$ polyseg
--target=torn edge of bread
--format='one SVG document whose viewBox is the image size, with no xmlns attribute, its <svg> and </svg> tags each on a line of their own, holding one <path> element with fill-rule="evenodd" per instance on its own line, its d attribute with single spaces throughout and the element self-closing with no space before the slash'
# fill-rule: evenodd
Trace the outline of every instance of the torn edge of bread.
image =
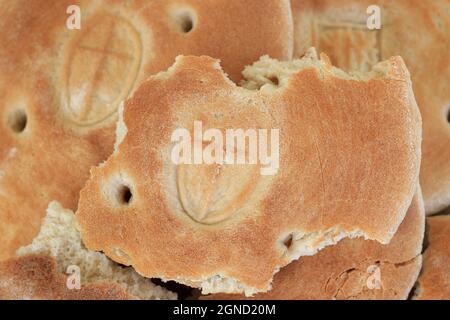
<svg viewBox="0 0 450 320">
<path fill-rule="evenodd" d="M 379 78 L 391 78 L 401 80 L 395 77 L 395 72 L 389 60 L 382 61 L 373 66 L 372 70 L 365 72 L 354 71 L 352 72 L 347 72 L 332 65 L 329 58 L 326 54 L 322 53 L 318 56 L 316 49 L 312 46 L 305 54 L 302 58 L 289 61 L 281 61 L 273 59 L 266 55 L 262 56 L 258 61 L 246 67 L 242 73 L 244 78 L 240 84 L 243 88 L 251 90 L 260 90 L 264 92 L 271 92 L 277 88 L 285 86 L 288 82 L 291 75 L 307 68 L 315 68 L 322 76 L 328 74 L 344 80 L 367 81 Z M 405 68 L 404 72 L 408 72 Z"/>
<path fill-rule="evenodd" d="M 75 216 L 73 212 L 63 208 L 58 202 L 54 201 L 49 204 L 46 216 L 43 221 L 40 232 L 34 239 L 30 245 L 19 248 L 16 253 L 19 256 L 39 254 L 53 257 L 56 261 L 59 273 L 66 274 L 68 266 L 76 266 L 80 268 L 81 284 L 107 282 L 118 283 L 127 293 L 136 298 L 145 300 L 176 299 L 176 294 L 152 283 L 151 280 L 143 277 L 137 273 L 130 267 L 124 267 L 112 261 L 102 253 L 88 250 L 83 244 L 80 234 L 76 226 Z"/>
<path fill-rule="evenodd" d="M 296 260 L 303 256 L 311 256 L 315 254 L 319 251 L 328 246 L 337 244 L 341 240 L 345 238 L 352 238 L 362 237 L 368 239 L 362 232 L 358 231 L 349 232 L 339 231 L 338 226 L 325 231 L 320 232 L 306 233 L 295 232 L 287 233 L 286 236 L 281 237 L 279 244 L 280 252 L 284 252 L 283 256 L 287 262 L 287 264 Z M 250 297 L 262 291 L 256 288 L 244 285 L 239 280 L 224 274 L 218 274 L 216 275 L 194 280 L 188 280 L 179 278 L 175 279 L 162 279 L 165 281 L 173 280 L 179 283 L 192 287 L 199 288 L 204 295 L 216 293 L 227 293 L 231 294 L 244 293 L 245 296 Z M 288 250 L 283 243 L 288 236 L 292 236 L 291 243 Z M 274 271 L 274 275 L 284 266 L 278 266 Z M 270 291 L 273 285 L 269 284 L 265 291 Z"/>
</svg>

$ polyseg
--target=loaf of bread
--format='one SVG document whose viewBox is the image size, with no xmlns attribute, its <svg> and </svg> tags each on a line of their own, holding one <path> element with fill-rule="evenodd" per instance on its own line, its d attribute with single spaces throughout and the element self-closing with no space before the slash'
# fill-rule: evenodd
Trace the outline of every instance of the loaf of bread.
<svg viewBox="0 0 450 320">
<path fill-rule="evenodd" d="M 107 258 L 104 254 L 87 250 L 84 246 L 76 226 L 74 214 L 69 210 L 64 210 L 58 202 L 51 202 L 47 210 L 47 214 L 43 221 L 40 232 L 30 245 L 20 248 L 17 253 L 18 257 L 12 258 L 0 263 L 0 299 L 94 299 L 176 299 L 176 294 L 154 284 L 148 279 L 141 277 L 131 268 L 121 266 Z M 67 276 L 75 271 L 77 272 L 73 284 Z M 76 281 L 79 281 L 80 287 L 76 288 Z"/>
<path fill-rule="evenodd" d="M 65 0 L 31 1 L 27 0 L 1 0 L 0 5 L 0 234 L 0 260 L 10 257 L 21 246 L 29 244 L 38 232 L 45 209 L 50 201 L 57 200 L 66 208 L 76 209 L 79 191 L 89 176 L 89 168 L 100 163 L 113 152 L 115 124 L 120 103 L 131 94 L 138 84 L 151 75 L 169 67 L 178 54 L 206 54 L 222 60 L 225 70 L 233 80 L 239 81 L 241 70 L 265 53 L 280 59 L 290 59 L 292 54 L 292 17 L 289 0 L 217 0 L 213 1 L 193 0 L 141 0 L 125 1 L 81 0 L 76 2 L 81 11 L 81 30 L 66 29 L 66 23 L 70 16 L 65 11 L 75 1 Z"/>
<path fill-rule="evenodd" d="M 294 18 L 295 55 L 302 56 L 310 46 L 315 46 L 318 51 L 329 55 L 332 63 L 347 71 L 356 70 L 362 71 L 368 70 L 375 64 L 392 56 L 401 55 L 411 74 L 414 91 L 423 119 L 423 160 L 421 166 L 421 183 L 423 191 L 426 211 L 429 214 L 443 210 L 450 205 L 450 64 L 448 56 L 450 48 L 450 1 L 446 0 L 425 1 L 421 0 L 292 0 L 292 7 Z M 378 27 L 372 23 L 378 12 L 374 5 L 380 9 L 380 29 L 371 30 L 367 27 Z"/>
<path fill-rule="evenodd" d="M 351 75 L 333 67 L 325 55 L 320 60 L 313 49 L 303 59 L 290 62 L 281 62 L 265 57 L 244 71 L 245 81 L 240 88 L 226 78 L 217 60 L 207 57 L 180 56 L 172 67 L 143 83 L 121 110 L 115 152 L 104 164 L 92 169 L 91 177 L 81 192 L 76 216 L 85 243 L 90 250 L 100 250 L 117 262 L 132 266 L 143 276 L 172 280 L 202 289 L 203 293 L 223 292 L 252 294 L 269 290 L 272 277 L 280 268 L 302 256 L 315 254 L 319 250 L 346 237 L 363 237 L 385 243 L 390 241 L 405 216 L 417 186 L 420 160 L 421 118 L 412 92 L 408 71 L 398 56 L 377 65 L 368 73 Z M 175 164 L 171 156 L 175 143 L 170 140 L 175 129 L 184 128 L 192 134 L 197 121 L 201 121 L 204 130 L 215 128 L 219 133 L 231 129 L 279 129 L 279 168 L 271 175 L 262 174 L 265 164 Z"/>
</svg>

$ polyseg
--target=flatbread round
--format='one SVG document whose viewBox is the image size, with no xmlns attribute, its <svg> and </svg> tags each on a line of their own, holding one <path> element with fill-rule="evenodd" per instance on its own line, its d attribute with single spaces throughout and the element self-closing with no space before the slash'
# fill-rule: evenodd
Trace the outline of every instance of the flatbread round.
<svg viewBox="0 0 450 320">
<path fill-rule="evenodd" d="M 101 250 L 114 260 L 133 267 L 144 276 L 173 280 L 189 285 L 202 288 L 203 292 L 244 292 L 248 295 L 268 290 L 273 274 L 281 267 L 303 255 L 311 255 L 345 237 L 363 236 L 385 243 L 390 241 L 405 215 L 417 186 L 420 160 L 421 123 L 418 109 L 413 97 L 408 73 L 401 59 L 396 57 L 378 65 L 369 74 L 352 77 L 332 67 L 325 55 L 320 61 L 311 50 L 305 58 L 291 62 L 281 62 L 265 57 L 244 71 L 246 88 L 238 87 L 226 78 L 217 60 L 207 57 L 180 57 L 168 71 L 146 81 L 124 105 L 123 117 L 119 120 L 117 150 L 105 163 L 91 171 L 91 177 L 81 192 L 79 206 L 76 216 L 86 245 L 93 250 Z M 216 164 L 175 164 L 171 155 L 177 143 L 171 141 L 177 129 L 183 129 L 198 142 L 194 130 L 199 120 L 204 130 L 216 128 L 216 134 L 225 135 L 226 130 L 267 129 L 258 132 L 260 145 L 271 141 L 274 130 L 279 129 L 279 168 L 271 174 L 264 174 L 270 163 L 225 164 L 216 158 Z M 239 148 L 250 154 L 249 143 Z M 271 142 L 272 154 L 276 154 L 276 146 Z"/>
<path fill-rule="evenodd" d="M 448 55 L 450 48 L 450 1 L 446 0 L 423 1 L 418 0 L 292 0 L 294 20 L 295 55 L 302 56 L 310 46 L 315 46 L 318 52 L 324 52 L 329 55 L 332 63 L 345 70 L 368 70 L 376 63 L 396 55 L 401 55 L 411 74 L 415 96 L 423 117 L 423 157 L 421 167 L 421 183 L 424 196 L 426 212 L 431 215 L 450 206 L 450 82 L 450 66 Z M 372 25 L 375 10 L 373 6 L 378 6 L 381 14 L 381 29 L 368 30 L 367 24 Z"/>
<path fill-rule="evenodd" d="M 58 200 L 67 208 L 76 209 L 79 191 L 89 176 L 89 168 L 103 161 L 113 150 L 115 125 L 119 104 L 131 94 L 138 84 L 151 75 L 169 67 L 178 54 L 206 54 L 222 59 L 225 70 L 233 80 L 239 81 L 243 67 L 265 54 L 284 59 L 290 59 L 292 54 L 292 19 L 289 2 L 276 0 L 249 1 L 229 0 L 208 1 L 196 0 L 145 0 L 123 1 L 84 0 L 77 2 L 81 11 L 81 30 L 68 29 L 65 24 L 72 25 L 73 11 L 68 7 L 74 3 L 68 0 L 54 0 L 38 1 L 16 0 L 1 2 L 0 15 L 0 129 L 0 260 L 10 257 L 17 248 L 30 242 L 37 233 L 47 204 L 52 200 Z"/>
</svg>

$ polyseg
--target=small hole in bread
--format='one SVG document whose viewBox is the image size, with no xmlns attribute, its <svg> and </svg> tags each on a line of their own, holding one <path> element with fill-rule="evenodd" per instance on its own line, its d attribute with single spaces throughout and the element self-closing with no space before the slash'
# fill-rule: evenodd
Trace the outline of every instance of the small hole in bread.
<svg viewBox="0 0 450 320">
<path fill-rule="evenodd" d="M 273 85 L 278 86 L 279 84 L 279 80 L 277 76 L 271 76 L 273 77 L 269 77 L 268 80 L 272 82 Z"/>
<path fill-rule="evenodd" d="M 190 10 L 186 9 L 181 9 L 183 10 L 176 10 L 172 15 L 172 17 L 177 25 L 178 25 L 179 30 L 183 33 L 187 34 L 187 33 L 191 32 L 194 27 L 194 16 L 192 12 Z"/>
<path fill-rule="evenodd" d="M 450 105 L 447 109 L 447 122 L 450 123 Z"/>
<path fill-rule="evenodd" d="M 125 173 L 121 172 L 112 177 L 102 188 L 102 193 L 104 197 L 104 200 L 108 202 L 112 207 L 118 208 L 125 207 L 131 205 L 134 200 L 136 194 L 132 186 L 134 184 L 130 180 L 125 177 Z"/>
<path fill-rule="evenodd" d="M 293 234 L 291 234 L 286 237 L 286 238 L 283 242 L 284 246 L 288 249 L 290 249 L 292 245 L 293 241 Z"/>
<path fill-rule="evenodd" d="M 193 26 L 193 22 L 190 16 L 184 16 L 181 22 L 181 27 L 184 33 L 188 33 L 192 30 Z"/>
<path fill-rule="evenodd" d="M 18 133 L 22 133 L 26 128 L 28 120 L 25 110 L 21 109 L 15 109 L 10 115 L 8 121 L 10 127 L 13 132 Z"/>
<path fill-rule="evenodd" d="M 122 185 L 118 187 L 117 199 L 120 205 L 128 205 L 131 203 L 133 196 L 131 189 L 127 186 L 126 185 Z"/>
</svg>

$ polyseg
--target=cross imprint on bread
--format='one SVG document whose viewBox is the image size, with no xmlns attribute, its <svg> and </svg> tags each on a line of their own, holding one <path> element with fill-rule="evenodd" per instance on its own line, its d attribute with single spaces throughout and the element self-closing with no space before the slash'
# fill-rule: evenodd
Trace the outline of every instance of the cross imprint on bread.
<svg viewBox="0 0 450 320">
<path fill-rule="evenodd" d="M 315 25 L 315 36 L 313 40 L 314 46 L 321 52 L 325 52 L 330 58 L 333 64 L 348 71 L 362 71 L 366 72 L 371 70 L 372 66 L 382 60 L 381 39 L 381 30 L 368 30 L 366 25 L 349 23 L 331 24 L 320 22 Z"/>
<path fill-rule="evenodd" d="M 66 60 L 63 69 L 63 81 L 66 85 L 63 100 L 63 112 L 65 116 L 77 124 L 82 126 L 91 125 L 103 121 L 116 111 L 121 101 L 127 97 L 134 86 L 141 65 L 142 47 L 140 36 L 134 27 L 127 21 L 120 17 L 107 15 L 93 17 L 81 33 L 74 37 L 67 50 Z"/>
</svg>

